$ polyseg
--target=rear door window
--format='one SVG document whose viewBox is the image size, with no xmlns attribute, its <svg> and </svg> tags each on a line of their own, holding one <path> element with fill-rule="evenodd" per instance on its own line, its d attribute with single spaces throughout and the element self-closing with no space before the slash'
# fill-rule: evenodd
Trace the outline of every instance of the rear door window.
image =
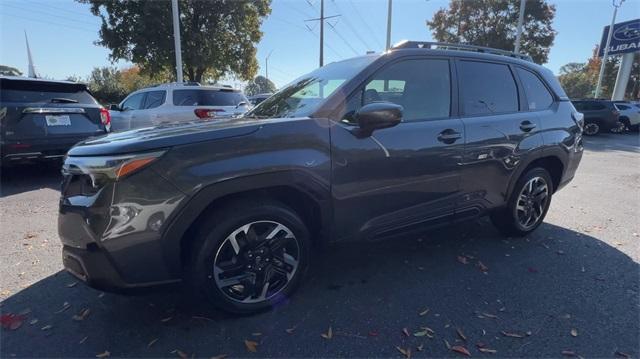
<svg viewBox="0 0 640 359">
<path fill-rule="evenodd" d="M 553 102 L 553 97 L 537 75 L 527 70 L 521 68 L 517 68 L 517 71 L 524 89 L 526 96 L 529 110 L 541 110 L 549 108 Z"/>
<path fill-rule="evenodd" d="M 126 99 L 121 107 L 125 110 L 138 110 L 143 108 L 143 104 L 145 93 L 139 93 L 131 96 L 127 99 Z"/>
<path fill-rule="evenodd" d="M 217 90 L 190 89 L 186 90 L 173 90 L 173 104 L 176 106 L 236 106 L 242 102 L 247 102 L 246 98 L 242 93 L 233 91 Z"/>
<path fill-rule="evenodd" d="M 158 107 L 164 103 L 166 95 L 166 91 L 149 91 L 151 92 L 147 92 L 147 95 L 145 100 L 144 109 L 150 109 Z"/>
<path fill-rule="evenodd" d="M 519 102 L 517 88 L 514 78 L 508 66 L 503 64 L 471 61 L 460 61 L 458 66 L 459 80 L 462 96 L 462 104 L 464 115 L 487 115 L 519 111 Z"/>
<path fill-rule="evenodd" d="M 75 102 L 81 104 L 97 104 L 95 100 L 83 85 L 77 84 L 55 83 L 50 83 L 42 81 L 21 81 L 1 80 L 0 101 L 4 102 L 27 103 L 56 103 Z"/>
</svg>

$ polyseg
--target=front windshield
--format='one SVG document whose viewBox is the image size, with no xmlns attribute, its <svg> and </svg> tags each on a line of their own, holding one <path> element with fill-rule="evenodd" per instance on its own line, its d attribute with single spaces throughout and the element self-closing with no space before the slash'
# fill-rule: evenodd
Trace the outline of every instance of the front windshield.
<svg viewBox="0 0 640 359">
<path fill-rule="evenodd" d="M 316 110 L 324 101 L 330 95 L 344 83 L 352 78 L 378 57 L 374 56 L 365 56 L 329 64 L 295 80 L 257 106 L 247 114 L 248 117 L 269 118 L 301 117 L 308 116 Z"/>
</svg>

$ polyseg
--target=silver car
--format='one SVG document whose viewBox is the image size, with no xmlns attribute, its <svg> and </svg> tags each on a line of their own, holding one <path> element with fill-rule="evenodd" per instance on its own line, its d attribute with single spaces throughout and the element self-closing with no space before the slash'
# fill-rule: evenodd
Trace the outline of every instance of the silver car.
<svg viewBox="0 0 640 359">
<path fill-rule="evenodd" d="M 243 114 L 250 109 L 250 103 L 241 91 L 226 86 L 202 86 L 197 83 L 169 83 L 142 89 L 129 94 L 119 105 L 111 105 L 110 110 L 112 124 L 111 131 L 121 131 L 170 123 L 235 117 Z"/>
<path fill-rule="evenodd" d="M 622 102 L 618 102 L 613 104 L 620 113 L 620 117 L 619 119 L 629 130 L 638 131 L 640 124 L 640 104 L 636 103 Z"/>
</svg>

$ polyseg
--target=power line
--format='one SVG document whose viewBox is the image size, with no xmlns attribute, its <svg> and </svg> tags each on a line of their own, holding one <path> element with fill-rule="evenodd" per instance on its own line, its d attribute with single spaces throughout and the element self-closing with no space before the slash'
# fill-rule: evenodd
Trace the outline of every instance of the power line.
<svg viewBox="0 0 640 359">
<path fill-rule="evenodd" d="M 320 11 L 320 18 L 308 19 L 304 22 L 319 21 L 320 25 L 320 33 L 319 38 L 320 36 L 319 49 L 319 65 L 321 68 L 324 64 L 324 24 L 327 19 L 339 17 L 341 15 L 337 15 L 325 16 L 324 13 L 324 0 L 321 0 Z"/>
<path fill-rule="evenodd" d="M 93 19 L 95 19 L 95 16 L 93 14 L 85 12 L 75 11 L 70 10 L 63 8 L 51 5 L 49 1 L 49 3 L 33 2 L 33 3 L 38 5 L 39 6 L 43 6 L 60 11 L 75 15 L 79 15 L 92 18 Z"/>
<path fill-rule="evenodd" d="M 335 28 L 335 26 L 329 23 L 328 24 L 330 27 L 339 38 L 353 51 L 355 55 L 360 55 L 360 53 L 343 37 Z"/>
<path fill-rule="evenodd" d="M 53 14 L 49 12 L 41 10 L 35 9 L 28 9 L 17 6 L 10 4 L 4 3 L 3 6 L 6 6 L 12 9 L 26 12 L 30 13 L 39 13 L 47 16 L 48 17 L 56 17 L 68 21 L 73 22 L 84 25 L 87 24 L 96 26 L 98 24 L 95 22 L 90 22 L 72 18 L 65 16 Z"/>
<path fill-rule="evenodd" d="M 16 14 L 9 13 L 5 13 L 9 16 L 29 21 L 48 24 L 56 26 L 66 27 L 71 29 L 83 31 L 95 34 L 99 33 L 95 30 L 90 30 L 86 28 L 83 28 L 71 25 L 64 24 L 58 23 L 43 19 L 35 19 Z"/>
<path fill-rule="evenodd" d="M 369 23 L 365 19 L 360 13 L 359 9 L 356 7 L 352 0 L 348 0 L 356 15 L 364 25 L 366 27 L 369 34 L 375 34 L 374 30 L 370 27 Z M 376 43 L 380 48 L 381 48 L 385 47 L 383 45 L 377 37 L 373 36 L 373 38 Z"/>
<path fill-rule="evenodd" d="M 299 25 L 294 23 L 287 20 L 272 16 L 268 18 L 300 29 L 301 29 L 309 33 L 315 37 L 316 39 L 318 38 L 318 34 L 317 34 L 311 29 L 305 26 Z M 324 45 L 337 57 L 335 58 L 342 59 L 346 57 L 342 55 L 334 48 L 334 47 L 327 43 Z"/>
<path fill-rule="evenodd" d="M 363 37 L 361 37 L 359 33 L 353 25 L 352 25 L 347 16 L 343 16 L 342 18 L 351 31 L 356 37 L 364 46 L 366 51 L 367 50 L 371 50 L 373 49 Z M 338 10 L 338 12 L 343 13 L 343 12 L 336 1 L 337 0 L 331 0 Z"/>
</svg>

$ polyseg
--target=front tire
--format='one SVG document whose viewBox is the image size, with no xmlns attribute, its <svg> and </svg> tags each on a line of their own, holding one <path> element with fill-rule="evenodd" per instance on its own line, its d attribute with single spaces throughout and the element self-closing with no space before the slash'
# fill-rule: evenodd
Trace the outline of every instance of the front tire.
<svg viewBox="0 0 640 359">
<path fill-rule="evenodd" d="M 524 236 L 534 231 L 543 221 L 549 208 L 553 191 L 553 185 L 550 174 L 543 168 L 538 167 L 532 169 L 527 172 L 519 179 L 507 204 L 506 208 L 497 211 L 491 214 L 491 220 L 496 227 L 507 236 Z"/>
<path fill-rule="evenodd" d="M 594 136 L 598 134 L 601 130 L 599 124 L 596 122 L 589 122 L 585 123 L 583 131 L 584 135 L 590 136 Z"/>
<path fill-rule="evenodd" d="M 190 270 L 191 284 L 194 290 L 215 306 L 229 312 L 249 314 L 266 310 L 289 297 L 300 283 L 309 263 L 310 236 L 305 224 L 293 210 L 282 204 L 274 201 L 261 202 L 253 201 L 240 201 L 232 204 L 211 213 L 199 229 L 193 251 Z"/>
</svg>

